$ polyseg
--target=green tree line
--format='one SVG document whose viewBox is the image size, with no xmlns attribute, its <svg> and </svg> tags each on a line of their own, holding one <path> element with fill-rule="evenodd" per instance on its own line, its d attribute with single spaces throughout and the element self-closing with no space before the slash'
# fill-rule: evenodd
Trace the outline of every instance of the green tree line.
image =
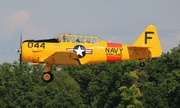
<svg viewBox="0 0 180 108">
<path fill-rule="evenodd" d="M 161 57 L 146 60 L 145 63 L 146 63 L 145 67 L 139 67 L 139 61 L 128 61 L 118 62 L 104 63 L 89 65 L 83 65 L 78 67 L 74 66 L 64 66 L 66 67 L 54 66 L 52 68 L 52 72 L 55 78 L 52 83 L 46 83 L 41 80 L 43 70 L 45 65 L 33 66 L 27 63 L 22 63 L 21 68 L 19 62 L 15 61 L 12 63 L 6 63 L 0 64 L 0 108 L 49 108 L 47 107 L 56 108 L 178 108 L 180 104 L 180 45 L 172 49 L 168 53 L 163 53 Z"/>
</svg>

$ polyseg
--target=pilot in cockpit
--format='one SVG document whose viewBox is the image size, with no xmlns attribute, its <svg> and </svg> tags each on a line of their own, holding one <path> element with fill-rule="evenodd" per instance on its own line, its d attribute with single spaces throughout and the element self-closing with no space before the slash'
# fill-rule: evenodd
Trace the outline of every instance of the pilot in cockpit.
<svg viewBox="0 0 180 108">
<path fill-rule="evenodd" d="M 75 40 L 77 41 L 75 42 L 80 43 L 80 40 L 78 39 Z"/>
<path fill-rule="evenodd" d="M 68 42 L 67 36 L 64 35 L 63 38 L 63 42 Z"/>
</svg>

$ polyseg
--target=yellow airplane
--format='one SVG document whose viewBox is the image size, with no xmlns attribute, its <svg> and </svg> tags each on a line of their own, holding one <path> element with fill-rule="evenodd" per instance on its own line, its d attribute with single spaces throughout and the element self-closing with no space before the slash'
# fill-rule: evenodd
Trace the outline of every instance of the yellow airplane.
<svg viewBox="0 0 180 108">
<path fill-rule="evenodd" d="M 19 50 L 15 50 L 20 53 L 20 56 L 24 62 L 32 62 L 34 66 L 35 65 L 38 65 L 44 63 L 46 64 L 43 75 L 42 76 L 42 80 L 46 82 L 51 82 L 54 78 L 53 74 L 51 72 L 51 66 L 53 65 L 68 66 L 78 66 L 86 64 L 90 64 L 106 62 L 111 62 L 127 60 L 140 60 L 140 65 L 141 67 L 145 66 L 145 64 L 142 60 L 149 58 L 154 58 L 160 56 L 162 53 L 162 51 L 160 43 L 156 29 L 156 27 L 152 25 L 149 25 L 143 32 L 135 42 L 135 43 L 131 45 L 116 43 L 107 42 L 103 40 L 96 36 L 88 35 L 66 34 L 60 34 L 55 38 L 50 39 L 34 40 L 26 40 L 21 44 L 21 48 Z"/>
</svg>

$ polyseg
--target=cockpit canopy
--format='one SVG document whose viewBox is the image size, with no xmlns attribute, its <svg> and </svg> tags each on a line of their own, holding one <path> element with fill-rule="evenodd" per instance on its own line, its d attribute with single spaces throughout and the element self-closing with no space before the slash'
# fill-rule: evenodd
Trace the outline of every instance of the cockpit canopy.
<svg viewBox="0 0 180 108">
<path fill-rule="evenodd" d="M 64 42 L 79 43 L 100 43 L 102 40 L 103 42 L 103 40 L 96 36 L 90 35 L 86 35 L 72 34 L 66 34 L 60 33 L 60 35 L 59 33 L 57 37 L 56 37 L 59 42 Z"/>
</svg>

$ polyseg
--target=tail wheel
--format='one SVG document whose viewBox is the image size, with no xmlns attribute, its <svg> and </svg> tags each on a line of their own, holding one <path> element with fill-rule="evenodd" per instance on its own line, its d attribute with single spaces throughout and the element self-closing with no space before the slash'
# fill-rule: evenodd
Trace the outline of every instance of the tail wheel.
<svg viewBox="0 0 180 108">
<path fill-rule="evenodd" d="M 45 82 L 52 82 L 54 78 L 54 75 L 50 72 L 44 72 L 42 76 L 42 80 Z"/>
<path fill-rule="evenodd" d="M 140 62 L 140 67 L 144 67 L 145 65 L 145 63 L 144 62 Z"/>
</svg>

